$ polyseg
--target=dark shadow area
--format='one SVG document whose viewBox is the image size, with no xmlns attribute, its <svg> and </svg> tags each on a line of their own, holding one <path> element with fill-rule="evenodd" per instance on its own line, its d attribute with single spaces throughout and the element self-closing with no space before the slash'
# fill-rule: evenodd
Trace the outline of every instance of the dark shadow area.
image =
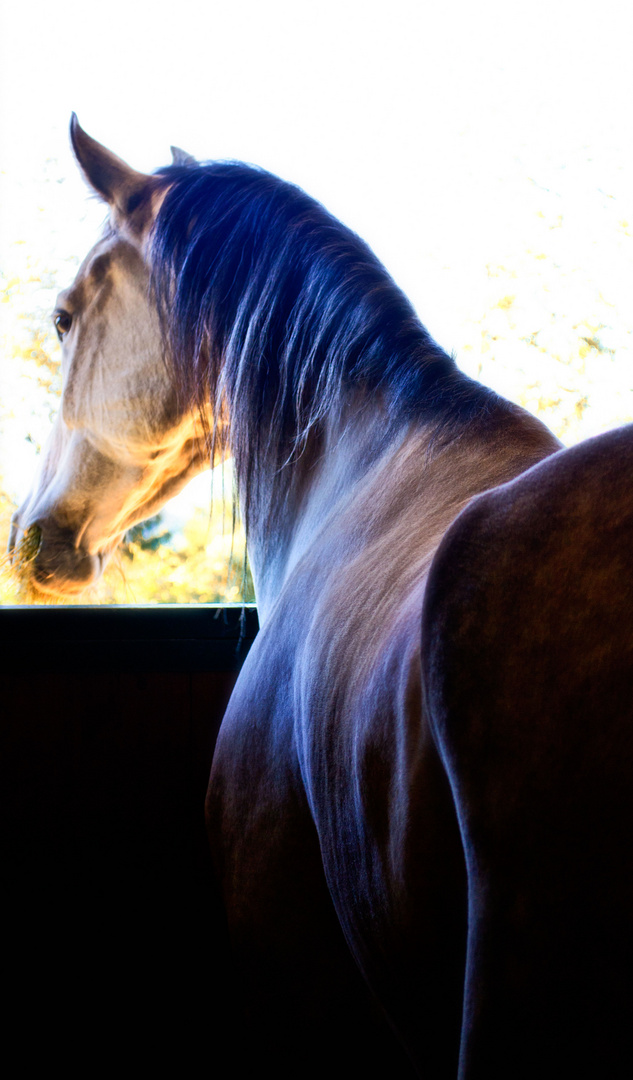
<svg viewBox="0 0 633 1080">
<path fill-rule="evenodd" d="M 204 827 L 204 799 L 216 735 L 239 668 L 257 630 L 256 612 L 249 610 L 241 627 L 239 609 L 190 608 L 0 609 L 2 648 L 2 889 L 5 901 L 4 973 L 10 1000 L 7 1028 L 15 1037 L 23 1066 L 59 1063 L 65 1071 L 89 1076 L 111 1067 L 143 1075 L 156 1067 L 174 1075 L 191 1075 L 234 1022 L 222 912 L 214 884 Z"/>
</svg>

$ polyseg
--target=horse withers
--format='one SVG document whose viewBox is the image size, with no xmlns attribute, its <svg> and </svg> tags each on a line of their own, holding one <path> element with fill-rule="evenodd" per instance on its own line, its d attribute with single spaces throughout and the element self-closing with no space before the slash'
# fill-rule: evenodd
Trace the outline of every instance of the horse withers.
<svg viewBox="0 0 633 1080">
<path fill-rule="evenodd" d="M 476 495 L 515 479 L 561 447 L 536 419 L 463 375 L 423 327 L 407 301 L 364 243 L 301 191 L 261 170 L 237 163 L 198 164 L 181 154 L 151 177 L 135 172 L 82 131 L 74 117 L 70 131 L 76 157 L 91 187 L 110 205 L 109 225 L 59 303 L 55 317 L 63 348 L 64 382 L 60 415 L 33 492 L 16 516 L 13 541 L 40 529 L 40 549 L 30 565 L 35 588 L 56 593 L 75 591 L 94 579 L 128 526 L 152 513 L 194 473 L 227 453 L 233 456 L 260 616 L 260 632 L 241 672 L 217 742 L 207 800 L 209 838 L 227 915 L 243 1036 L 235 1046 L 236 1066 L 247 1042 L 282 1075 L 345 1073 L 387 1060 L 396 1076 L 456 1077 L 468 970 L 462 1068 L 465 1076 L 494 1074 L 472 1071 L 473 996 L 479 970 L 486 971 L 488 938 L 473 937 L 473 866 L 467 809 L 477 807 L 478 787 L 453 741 L 445 687 L 435 679 L 427 702 L 422 679 L 431 646 L 441 650 L 446 619 L 441 604 L 421 630 L 425 589 L 435 553 L 454 520 Z M 534 576 L 528 557 L 513 565 L 517 580 Z M 493 639 L 483 671 L 498 668 Z M 465 584 L 458 611 L 468 611 L 470 593 Z"/>
</svg>

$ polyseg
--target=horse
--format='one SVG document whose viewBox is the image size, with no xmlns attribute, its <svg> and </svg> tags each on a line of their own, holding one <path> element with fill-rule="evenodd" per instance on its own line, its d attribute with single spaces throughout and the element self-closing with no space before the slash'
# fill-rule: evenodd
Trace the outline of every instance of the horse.
<svg viewBox="0 0 633 1080">
<path fill-rule="evenodd" d="M 536 542 L 558 502 L 540 502 L 540 478 L 561 477 L 564 503 L 567 451 L 537 419 L 468 377 L 433 339 L 368 246 L 301 190 L 258 168 L 235 162 L 199 163 L 172 147 L 173 163 L 150 175 L 137 172 L 83 131 L 73 114 L 70 134 L 76 160 L 90 187 L 109 207 L 108 226 L 57 303 L 54 320 L 63 348 L 63 391 L 60 411 L 33 490 L 15 515 L 11 541 L 16 549 L 35 529 L 39 546 L 29 565 L 33 587 L 43 593 L 74 594 L 96 579 L 127 528 L 158 510 L 192 475 L 232 455 L 261 627 L 240 673 L 217 739 L 206 804 L 209 840 L 231 944 L 237 1033 L 230 1042 L 238 1075 L 268 1061 L 281 1077 L 390 1068 L 391 1075 L 434 1079 L 519 1076 L 526 1031 L 514 1016 L 503 1045 L 514 1058 L 496 1054 L 494 1011 L 512 999 L 520 1017 L 539 1019 L 530 1002 L 545 971 L 540 957 L 530 973 L 528 918 L 513 928 L 523 967 L 504 963 L 509 921 L 484 899 L 505 878 L 506 829 L 537 820 L 532 793 L 519 805 L 516 793 L 540 774 L 528 751 L 533 711 L 544 730 L 540 743 L 551 756 L 540 777 L 552 807 L 566 752 L 556 713 L 562 689 L 545 698 L 528 694 L 532 642 L 554 573 Z M 513 862 L 506 887 L 521 911 L 546 887 L 526 884 Z M 551 927 L 569 907 L 570 892 L 544 841 L 556 888 Z M 569 988 L 559 964 L 560 985 L 550 990 L 548 1032 Z M 502 752 L 490 747 L 488 709 L 506 740 Z M 544 578 L 530 605 L 521 605 L 522 588 Z M 560 820 L 572 832 L 577 803 L 573 799 Z M 512 511 L 527 491 L 533 519 Z M 499 813 L 491 824 L 485 816 L 490 803 Z"/>
</svg>

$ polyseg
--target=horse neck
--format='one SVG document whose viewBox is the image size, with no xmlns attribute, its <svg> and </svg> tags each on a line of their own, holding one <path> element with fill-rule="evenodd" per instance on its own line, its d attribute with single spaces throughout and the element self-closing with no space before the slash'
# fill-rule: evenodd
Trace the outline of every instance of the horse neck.
<svg viewBox="0 0 633 1080">
<path fill-rule="evenodd" d="M 309 441 L 302 455 L 283 470 L 283 484 L 277 471 L 272 470 L 257 477 L 257 505 L 250 517 L 248 551 L 254 579 L 260 622 L 266 618 L 295 567 L 331 521 L 348 506 L 350 499 L 364 477 L 379 468 L 382 460 L 391 456 L 406 439 L 411 424 L 390 420 L 382 401 L 378 398 L 370 404 L 365 400 L 352 402 L 342 415 L 327 422 L 317 447 Z"/>
<path fill-rule="evenodd" d="M 396 521 L 409 521 L 421 551 L 430 555 L 455 516 L 474 495 L 509 480 L 560 447 L 560 443 L 540 422 L 518 407 L 492 396 L 482 388 L 481 415 L 477 422 L 454 420 L 449 435 L 441 422 L 390 417 L 381 397 L 353 401 L 342 416 L 329 421 L 317 448 L 309 445 L 296 463 L 257 477 L 258 503 L 249 525 L 249 552 L 261 622 L 266 619 L 296 567 L 311 548 L 321 575 L 340 571 L 341 546 L 357 551 L 387 535 Z"/>
</svg>

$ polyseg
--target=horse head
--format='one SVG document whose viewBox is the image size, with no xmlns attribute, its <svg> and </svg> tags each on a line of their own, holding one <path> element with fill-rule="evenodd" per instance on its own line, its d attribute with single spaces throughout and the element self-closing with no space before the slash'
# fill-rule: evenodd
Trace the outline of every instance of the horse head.
<svg viewBox="0 0 633 1080">
<path fill-rule="evenodd" d="M 154 216 L 166 189 L 164 178 L 140 174 L 87 135 L 73 114 L 70 136 L 77 161 L 90 186 L 109 206 L 109 219 L 103 234 L 82 263 L 72 286 L 59 295 L 53 319 L 62 347 L 63 384 L 61 405 L 32 490 L 14 516 L 9 546 L 15 548 L 27 534 L 39 537 L 39 550 L 28 566 L 35 591 L 59 595 L 79 592 L 98 578 L 107 560 L 129 527 L 153 514 L 194 475 L 210 465 L 206 438 L 190 407 L 180 405 L 169 368 L 156 304 L 152 301 L 148 241 Z M 183 163 L 182 151 L 173 151 L 175 163 Z"/>
</svg>

